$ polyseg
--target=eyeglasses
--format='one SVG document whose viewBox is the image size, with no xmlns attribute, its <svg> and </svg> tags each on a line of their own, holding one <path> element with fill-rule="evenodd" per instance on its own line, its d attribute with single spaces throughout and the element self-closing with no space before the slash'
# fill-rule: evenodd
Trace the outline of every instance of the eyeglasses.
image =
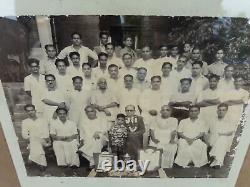
<svg viewBox="0 0 250 187">
<path fill-rule="evenodd" d="M 126 110 L 124 111 L 131 112 L 136 111 L 134 110 Z"/>
</svg>

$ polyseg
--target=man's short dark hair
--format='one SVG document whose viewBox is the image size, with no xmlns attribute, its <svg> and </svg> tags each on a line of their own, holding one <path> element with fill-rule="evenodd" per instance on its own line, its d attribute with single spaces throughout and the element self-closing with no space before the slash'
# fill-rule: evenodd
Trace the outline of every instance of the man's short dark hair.
<svg viewBox="0 0 250 187">
<path fill-rule="evenodd" d="M 80 76 L 74 76 L 72 79 L 73 82 L 76 82 L 74 81 L 78 79 L 82 81 L 83 81 L 83 78 Z"/>
<path fill-rule="evenodd" d="M 70 52 L 69 55 L 70 59 L 71 58 L 75 55 L 79 57 L 80 59 L 80 54 L 78 52 L 74 51 L 75 52 Z"/>
<path fill-rule="evenodd" d="M 129 74 L 125 74 L 127 75 L 124 75 L 124 79 L 128 77 L 132 78 L 133 80 L 133 75 Z"/>
<path fill-rule="evenodd" d="M 98 54 L 98 58 L 99 60 L 101 56 L 106 56 L 104 57 L 108 58 L 108 54 L 103 52 L 101 52 Z"/>
<path fill-rule="evenodd" d="M 118 69 L 119 69 L 117 65 L 115 64 L 111 64 L 108 66 L 108 70 L 109 69 L 113 67 L 117 68 Z"/>
<path fill-rule="evenodd" d="M 161 81 L 161 76 L 157 75 L 156 76 L 152 76 L 151 78 L 151 82 L 152 81 L 157 78 L 158 79 Z"/>
<path fill-rule="evenodd" d="M 168 45 L 166 44 L 161 44 L 159 47 L 160 50 L 162 47 L 166 47 L 168 50 Z"/>
<path fill-rule="evenodd" d="M 44 50 L 48 50 L 48 47 L 53 47 L 55 50 L 55 46 L 52 44 L 46 44 L 44 48 L 46 49 Z"/>
<path fill-rule="evenodd" d="M 118 116 L 115 118 L 119 119 L 117 118 L 121 118 L 125 119 L 126 117 L 124 114 L 120 113 L 116 115 Z"/>
<path fill-rule="evenodd" d="M 232 67 L 234 70 L 234 66 L 230 64 L 224 67 L 224 71 L 228 69 L 230 67 Z"/>
<path fill-rule="evenodd" d="M 227 111 L 229 107 L 228 104 L 224 103 L 220 103 L 217 107 L 218 108 L 223 107 L 227 108 Z"/>
<path fill-rule="evenodd" d="M 81 39 L 82 39 L 82 35 L 81 34 L 77 32 L 73 32 L 71 35 L 71 38 L 72 40 L 74 35 L 78 35 L 80 38 Z"/>
<path fill-rule="evenodd" d="M 209 80 L 209 81 L 214 78 L 215 79 L 218 81 L 220 80 L 220 76 L 219 76 L 215 74 L 213 74 L 211 73 L 208 78 Z"/>
<path fill-rule="evenodd" d="M 162 65 L 162 70 L 165 66 L 169 65 L 171 68 L 171 70 L 173 66 L 172 63 L 168 62 L 164 62 Z"/>
<path fill-rule="evenodd" d="M 99 38 L 103 37 L 102 36 L 102 35 L 106 35 L 109 36 L 110 35 L 108 31 L 101 31 L 99 34 Z"/>
<path fill-rule="evenodd" d="M 24 110 L 27 111 L 27 107 L 28 108 L 32 107 L 35 111 L 35 106 L 32 104 L 27 104 L 24 106 Z"/>
<path fill-rule="evenodd" d="M 58 63 L 61 62 L 62 62 L 66 65 L 64 66 L 68 66 L 68 63 L 63 59 L 56 59 L 55 63 L 56 67 L 58 67 Z"/>
<path fill-rule="evenodd" d="M 55 80 L 56 80 L 55 76 L 52 74 L 47 74 L 45 75 L 45 79 L 46 81 L 47 77 L 51 77 Z"/>
<path fill-rule="evenodd" d="M 201 61 L 196 61 L 192 63 L 192 68 L 195 64 L 200 65 L 201 69 L 203 66 L 203 62 Z"/>
<path fill-rule="evenodd" d="M 82 66 L 83 67 L 87 65 L 87 66 L 91 67 L 91 64 L 87 62 L 88 63 L 83 63 Z"/>
<path fill-rule="evenodd" d="M 191 84 L 192 83 L 192 79 L 190 78 L 182 78 L 181 80 L 180 78 L 180 83 L 185 82 L 183 81 L 187 81 Z"/>
<path fill-rule="evenodd" d="M 123 41 L 125 41 L 129 38 L 131 38 L 133 41 L 133 37 L 130 35 L 128 34 L 123 37 Z"/>
<path fill-rule="evenodd" d="M 114 44 L 113 44 L 109 42 L 110 43 L 105 44 L 105 49 L 106 49 L 108 45 L 112 45 L 114 49 Z"/>
<path fill-rule="evenodd" d="M 145 70 L 147 73 L 147 69 L 144 67 L 138 67 L 137 70 L 137 72 L 141 70 Z"/>
<path fill-rule="evenodd" d="M 199 50 L 200 52 L 200 48 L 198 46 L 194 46 L 192 50 L 192 52 L 195 50 Z"/>
<path fill-rule="evenodd" d="M 39 63 L 40 63 L 38 59 L 32 58 L 30 59 L 28 59 L 28 64 L 30 67 L 32 63 L 36 63 L 39 67 Z"/>
<path fill-rule="evenodd" d="M 125 53 L 122 55 L 122 59 L 126 56 L 124 55 L 129 55 L 132 59 L 133 57 L 131 53 Z"/>
<path fill-rule="evenodd" d="M 57 107 L 56 111 L 57 115 L 60 110 L 64 110 L 66 113 L 67 114 L 68 113 L 68 109 L 65 107 Z"/>
</svg>

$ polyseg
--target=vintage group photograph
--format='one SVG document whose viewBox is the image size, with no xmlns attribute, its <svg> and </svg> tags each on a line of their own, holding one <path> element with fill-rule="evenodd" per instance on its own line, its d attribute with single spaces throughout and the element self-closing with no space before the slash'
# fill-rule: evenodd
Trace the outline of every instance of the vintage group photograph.
<svg viewBox="0 0 250 187">
<path fill-rule="evenodd" d="M 0 77 L 25 167 L 28 176 L 55 177 L 99 177 L 140 178 L 227 178 L 229 174 L 246 121 L 246 109 L 249 103 L 250 83 L 250 27 L 248 18 L 214 17 L 156 16 L 70 15 L 52 16 L 16 16 L 0 18 Z"/>
</svg>

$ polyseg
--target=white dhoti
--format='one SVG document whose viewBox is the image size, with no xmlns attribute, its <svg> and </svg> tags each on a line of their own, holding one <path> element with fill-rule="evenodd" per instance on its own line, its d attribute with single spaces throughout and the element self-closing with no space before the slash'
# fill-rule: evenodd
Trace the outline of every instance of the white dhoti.
<svg viewBox="0 0 250 187">
<path fill-rule="evenodd" d="M 209 156 L 214 156 L 216 160 L 216 164 L 219 164 L 221 166 L 223 165 L 224 159 L 227 152 L 230 151 L 232 137 L 234 136 L 219 136 L 212 147 L 212 148 L 209 154 L 211 155 Z"/>
<path fill-rule="evenodd" d="M 30 138 L 30 142 L 29 146 L 30 150 L 29 159 L 30 160 L 42 166 L 47 166 L 47 163 L 44 150 L 43 147 L 46 143 L 44 139 L 38 138 Z"/>
<path fill-rule="evenodd" d="M 180 139 L 179 141 L 179 145 L 176 160 L 175 158 L 175 163 L 183 167 L 187 167 L 190 162 L 193 162 L 195 167 L 199 167 L 203 166 L 208 163 L 207 156 L 207 145 L 203 142 L 200 140 L 195 140 L 190 146 L 185 139 Z"/>
<path fill-rule="evenodd" d="M 77 153 L 78 147 L 77 140 L 74 140 L 70 142 L 60 141 L 54 141 L 53 143 L 53 147 L 56 157 L 58 166 L 78 166 L 78 168 L 80 164 L 79 159 L 79 157 Z"/>
</svg>

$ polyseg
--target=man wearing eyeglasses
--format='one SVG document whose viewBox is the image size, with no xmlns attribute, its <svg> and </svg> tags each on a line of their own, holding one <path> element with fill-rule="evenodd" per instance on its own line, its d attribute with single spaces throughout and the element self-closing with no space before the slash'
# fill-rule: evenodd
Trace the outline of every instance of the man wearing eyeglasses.
<svg viewBox="0 0 250 187">
<path fill-rule="evenodd" d="M 127 148 L 127 153 L 130 155 L 131 159 L 138 160 L 138 154 L 139 150 L 143 148 L 143 135 L 145 132 L 145 126 L 143 120 L 143 119 L 141 116 L 135 115 L 135 106 L 133 105 L 127 105 L 125 108 L 126 117 L 125 119 L 125 123 L 128 129 Z"/>
</svg>

